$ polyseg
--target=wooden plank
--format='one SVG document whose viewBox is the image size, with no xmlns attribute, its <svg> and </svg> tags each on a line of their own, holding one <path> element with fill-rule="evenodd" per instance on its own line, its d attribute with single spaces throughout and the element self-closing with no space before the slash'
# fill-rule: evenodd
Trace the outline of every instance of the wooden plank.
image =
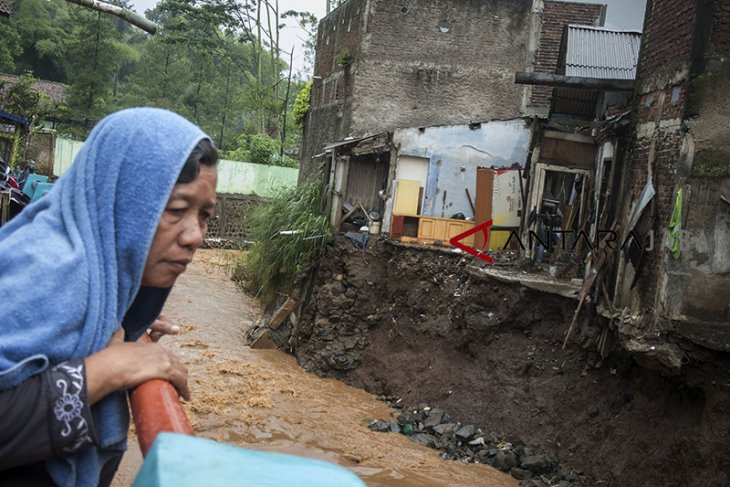
<svg viewBox="0 0 730 487">
<path fill-rule="evenodd" d="M 404 220 L 404 216 L 400 215 L 393 215 L 391 223 L 391 237 L 395 238 L 399 237 L 403 234 Z"/>
<path fill-rule="evenodd" d="M 586 135 L 580 134 L 569 133 L 561 132 L 553 130 L 544 130 L 544 137 L 569 141 L 587 144 L 594 144 L 595 142 L 594 137 Z"/>
<path fill-rule="evenodd" d="M 465 188 L 466 195 L 471 209 L 472 211 L 472 216 L 476 216 L 475 206 L 468 188 Z"/>
<path fill-rule="evenodd" d="M 288 297 L 284 304 L 280 307 L 272 317 L 268 326 L 270 329 L 277 330 L 281 325 L 284 321 L 291 313 L 295 308 L 298 302 L 290 297 Z"/>
<path fill-rule="evenodd" d="M 392 213 L 403 215 L 417 216 L 418 212 L 418 207 L 420 186 L 420 182 L 415 180 L 398 180 L 394 208 Z"/>
<path fill-rule="evenodd" d="M 260 333 L 258 337 L 251 343 L 250 348 L 255 349 L 277 349 L 278 347 L 271 337 L 270 337 L 268 328 L 263 328 Z"/>
<path fill-rule="evenodd" d="M 495 171 L 488 168 L 477 168 L 476 178 L 475 213 L 475 225 L 480 225 L 491 219 L 493 208 L 494 177 Z M 479 232 L 475 237 L 475 244 L 477 249 L 485 248 L 485 244 L 483 236 L 483 232 Z"/>
</svg>

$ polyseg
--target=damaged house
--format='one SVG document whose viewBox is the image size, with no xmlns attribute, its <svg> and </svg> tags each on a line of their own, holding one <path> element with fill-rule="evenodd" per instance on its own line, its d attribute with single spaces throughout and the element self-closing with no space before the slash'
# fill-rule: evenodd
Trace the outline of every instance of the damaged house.
<svg viewBox="0 0 730 487">
<path fill-rule="evenodd" d="M 717 332 L 730 317 L 727 297 L 728 279 L 726 116 L 711 100 L 726 99 L 727 7 L 724 2 L 692 2 L 681 8 L 668 1 L 649 5 L 646 26 L 649 37 L 642 44 L 641 33 L 604 28 L 605 6 L 553 1 L 481 2 L 437 2 L 422 0 L 401 5 L 374 0 L 348 0 L 319 23 L 312 104 L 306 120 L 301 178 L 322 174 L 335 193 L 328 210 L 335 230 L 356 230 L 365 223 L 400 241 L 449 246 L 449 239 L 492 219 L 489 242 L 478 232 L 466 244 L 476 248 L 519 249 L 523 258 L 536 260 L 536 242 L 545 248 L 540 257 L 558 277 L 582 279 L 581 296 L 613 320 L 642 315 L 641 310 L 655 310 L 646 320 L 672 323 L 671 332 L 696 337 L 724 350 Z M 677 371 L 684 354 L 671 349 L 669 370 Z M 699 329 L 686 323 L 703 323 Z"/>
<path fill-rule="evenodd" d="M 553 93 L 549 116 L 540 125 L 538 140 L 531 157 L 530 171 L 526 172 L 529 193 L 527 205 L 533 216 L 522 229 L 521 247 L 525 258 L 533 257 L 534 245 L 524 245 L 538 239 L 547 252 L 546 261 L 563 265 L 562 273 L 567 274 L 571 268 L 582 263 L 587 255 L 614 225 L 621 198 L 622 181 L 625 176 L 625 152 L 627 148 L 629 119 L 642 33 L 568 24 L 564 29 L 556 73 L 516 73 L 515 82 L 552 87 Z"/>
<path fill-rule="evenodd" d="M 433 410 L 482 429 L 486 446 L 461 442 L 466 449 L 459 455 L 452 436 L 419 429 L 413 440 L 440 449 L 443 458 L 486 463 L 508 472 L 523 485 L 722 485 L 729 483 L 730 338 L 730 212 L 729 95 L 730 7 L 726 0 L 648 1 L 643 33 L 603 28 L 603 8 L 566 2 L 409 2 L 405 5 L 349 0 L 320 23 L 315 84 L 305 134 L 307 178 L 324 168 L 324 181 L 335 189 L 329 211 L 336 230 L 357 230 L 367 219 L 347 227 L 359 204 L 388 238 L 371 238 L 361 250 L 343 238 L 317 268 L 288 343 L 302 366 L 389 398 L 407 414 Z M 443 247 L 452 236 L 492 217 L 497 249 L 515 244 L 508 238 L 517 234 L 522 260 L 513 265 L 488 265 Z M 545 238 L 541 264 L 528 239 Z M 510 196 L 506 223 L 495 223 Z M 346 46 L 351 56 L 335 57 Z M 573 20 L 566 11 L 585 16 Z"/>
<path fill-rule="evenodd" d="M 522 0 L 508 3 L 495 1 L 439 2 L 422 0 L 401 5 L 380 1 L 348 0 L 320 22 L 310 108 L 305 125 L 300 180 L 322 173 L 336 194 L 329 209 L 335 230 L 363 205 L 358 223 L 367 222 L 362 213 L 378 217 L 380 230 L 402 240 L 449 245 L 450 238 L 491 218 L 496 226 L 492 249 L 520 228 L 525 190 L 521 174 L 532 148 L 536 125 L 533 116 L 546 113 L 551 99 L 544 87 L 518 86 L 513 83 L 514 71 L 555 70 L 561 30 L 568 24 L 603 25 L 606 6 L 554 1 Z M 502 198 L 494 194 L 502 188 Z"/>
<path fill-rule="evenodd" d="M 628 160 L 628 173 L 624 180 L 620 225 L 623 239 L 633 230 L 643 240 L 630 255 L 615 259 L 610 270 L 616 274 L 611 304 L 613 310 L 629 309 L 636 319 L 623 321 L 620 334 L 624 343 L 644 363 L 676 376 L 698 357 L 708 361 L 708 353 L 730 351 L 730 154 L 730 116 L 727 109 L 730 98 L 730 6 L 726 0 L 682 2 L 657 1 L 648 9 L 645 24 L 646 38 L 643 43 L 638 67 Z"/>
<path fill-rule="evenodd" d="M 689 2 L 681 7 L 671 2 L 654 2 L 647 11 L 646 36 L 639 55 L 639 34 L 572 25 L 565 28 L 557 74 L 517 73 L 516 82 L 553 86 L 552 108 L 531 161 L 530 208 L 556 208 L 562 218 L 556 227 L 572 236 L 570 264 L 585 265 L 581 296 L 594 303 L 626 347 L 645 365 L 670 375 L 679 375 L 698 347 L 728 352 L 728 323 L 730 319 L 728 267 L 730 248 L 728 229 L 728 114 L 721 108 L 728 98 L 728 23 L 730 16 L 727 2 Z M 591 200 L 581 199 L 578 209 L 571 203 L 578 189 Z M 554 248 L 555 259 L 564 256 L 565 245 Z M 562 172 L 564 183 L 554 183 Z"/>
</svg>

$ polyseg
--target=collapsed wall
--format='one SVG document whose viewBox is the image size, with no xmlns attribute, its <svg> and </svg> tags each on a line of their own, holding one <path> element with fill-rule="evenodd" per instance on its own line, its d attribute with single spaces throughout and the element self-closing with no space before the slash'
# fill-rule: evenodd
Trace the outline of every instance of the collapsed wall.
<svg viewBox="0 0 730 487">
<path fill-rule="evenodd" d="M 502 432 L 508 440 L 542 450 L 585 472 L 588 486 L 604 480 L 609 485 L 721 485 L 730 481 L 730 462 L 725 449 L 730 437 L 730 387 L 727 356 L 683 342 L 689 358 L 681 379 L 669 379 L 639 366 L 616 344 L 606 358 L 595 352 L 604 325 L 594 317 L 590 326 L 580 326 L 566 352 L 561 349 L 564 335 L 575 309 L 576 300 L 484 276 L 470 257 L 441 250 L 407 247 L 382 240 L 369 242 L 365 253 L 345 240 L 338 240 L 335 251 L 325 258 L 317 272 L 312 296 L 291 341 L 298 360 L 306 369 L 337 378 L 375 394 L 399 397 L 404 405 L 424 403 L 444 409 L 454 420 L 478 425 L 485 431 Z"/>
</svg>

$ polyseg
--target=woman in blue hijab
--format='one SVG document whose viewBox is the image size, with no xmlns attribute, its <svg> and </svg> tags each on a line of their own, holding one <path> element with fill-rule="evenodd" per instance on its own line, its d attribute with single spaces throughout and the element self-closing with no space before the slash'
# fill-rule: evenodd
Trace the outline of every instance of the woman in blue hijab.
<svg viewBox="0 0 730 487">
<path fill-rule="evenodd" d="M 157 344 L 135 342 L 151 326 L 166 332 L 165 324 L 156 321 L 171 287 L 201 244 L 214 209 L 218 156 L 208 137 L 197 127 L 176 114 L 161 109 L 137 108 L 114 113 L 97 124 L 70 168 L 44 197 L 0 229 L 0 352 L 0 485 L 54 485 L 79 487 L 109 485 L 125 448 L 129 422 L 125 391 L 154 377 L 170 381 L 184 398 L 188 399 L 187 372 L 180 360 Z"/>
</svg>

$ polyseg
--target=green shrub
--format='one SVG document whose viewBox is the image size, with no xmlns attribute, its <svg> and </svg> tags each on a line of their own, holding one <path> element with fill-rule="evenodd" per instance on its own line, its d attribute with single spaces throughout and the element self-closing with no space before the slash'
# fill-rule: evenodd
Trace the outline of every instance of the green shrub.
<svg viewBox="0 0 730 487">
<path fill-rule="evenodd" d="M 344 68 L 348 67 L 352 64 L 353 60 L 351 52 L 347 48 L 343 48 L 336 53 L 335 58 L 335 63 L 340 66 Z"/>
<path fill-rule="evenodd" d="M 280 143 L 274 139 L 265 134 L 242 134 L 238 139 L 238 148 L 234 151 L 228 151 L 227 157 L 234 160 L 259 164 L 289 167 L 299 167 L 298 161 L 286 155 L 280 156 Z"/>
<path fill-rule="evenodd" d="M 292 117 L 295 124 L 298 128 L 303 128 L 306 115 L 310 108 L 311 100 L 311 91 L 313 80 L 310 80 L 300 91 L 295 99 L 292 110 Z"/>
<path fill-rule="evenodd" d="M 251 216 L 251 234 L 255 243 L 239 262 L 233 272 L 233 279 L 245 289 L 260 296 L 264 304 L 268 304 L 275 291 L 286 292 L 290 289 L 294 277 L 311 265 L 324 254 L 333 239 L 329 224 L 328 218 L 320 212 L 321 190 L 319 184 L 310 183 L 280 191 L 272 200 L 256 209 Z"/>
</svg>

